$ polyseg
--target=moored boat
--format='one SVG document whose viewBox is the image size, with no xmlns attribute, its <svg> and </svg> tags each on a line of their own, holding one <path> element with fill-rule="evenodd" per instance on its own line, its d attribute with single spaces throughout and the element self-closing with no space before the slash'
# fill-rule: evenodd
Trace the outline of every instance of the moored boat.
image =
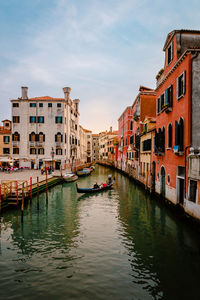
<svg viewBox="0 0 200 300">
<path fill-rule="evenodd" d="M 91 174 L 92 170 L 88 168 L 84 168 L 84 169 L 77 171 L 76 173 L 79 177 L 83 176 L 87 176 Z"/>
<path fill-rule="evenodd" d="M 62 176 L 65 183 L 66 182 L 68 183 L 76 181 L 78 178 L 79 177 L 75 174 L 71 173 L 67 173 Z"/>
</svg>

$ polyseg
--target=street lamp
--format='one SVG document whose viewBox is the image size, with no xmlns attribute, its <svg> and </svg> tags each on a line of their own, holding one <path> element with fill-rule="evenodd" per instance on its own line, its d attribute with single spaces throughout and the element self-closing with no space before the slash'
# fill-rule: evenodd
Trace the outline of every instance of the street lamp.
<svg viewBox="0 0 200 300">
<path fill-rule="evenodd" d="M 55 154 L 53 146 L 51 151 L 52 163 L 52 172 L 54 172 L 53 163 L 54 156 Z"/>
</svg>

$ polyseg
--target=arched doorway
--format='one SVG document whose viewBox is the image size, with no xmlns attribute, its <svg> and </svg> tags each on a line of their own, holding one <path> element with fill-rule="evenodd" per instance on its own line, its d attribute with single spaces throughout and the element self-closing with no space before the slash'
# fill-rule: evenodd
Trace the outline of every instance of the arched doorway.
<svg viewBox="0 0 200 300">
<path fill-rule="evenodd" d="M 161 194 L 164 198 L 165 196 L 165 175 L 166 177 L 165 173 L 165 169 L 162 165 L 161 170 L 160 182 L 161 184 Z"/>
<path fill-rule="evenodd" d="M 155 190 L 155 179 L 156 169 L 156 165 L 155 161 L 153 161 L 152 166 L 152 192 L 156 191 Z"/>
</svg>

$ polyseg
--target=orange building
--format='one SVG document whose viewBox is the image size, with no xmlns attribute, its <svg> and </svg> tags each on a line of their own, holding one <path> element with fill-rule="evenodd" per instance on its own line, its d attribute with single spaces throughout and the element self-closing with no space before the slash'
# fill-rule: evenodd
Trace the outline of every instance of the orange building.
<svg viewBox="0 0 200 300">
<path fill-rule="evenodd" d="M 130 145 L 128 149 L 128 170 L 126 171 L 130 172 L 130 168 L 131 168 L 131 172 L 133 176 L 134 177 L 138 179 L 139 179 L 139 173 L 143 172 L 140 169 L 140 136 L 144 129 L 144 121 L 147 116 L 151 118 L 156 116 L 156 94 L 154 90 L 143 86 L 140 86 L 139 91 L 139 93 L 133 103 L 132 108 L 133 113 L 132 130 L 130 140 Z"/>
<path fill-rule="evenodd" d="M 189 213 L 191 205 L 191 197 L 188 182 L 188 163 L 186 157 L 190 146 L 200 147 L 200 108 L 199 104 L 200 84 L 200 60 L 199 56 L 200 46 L 200 31 L 184 30 L 174 30 L 168 34 L 164 45 L 165 59 L 164 68 L 160 70 L 156 78 L 157 82 L 156 92 L 157 94 L 157 105 L 156 130 L 154 140 L 153 170 L 155 185 L 155 191 L 163 196 L 175 204 L 182 204 Z M 196 191 L 194 202 L 198 202 L 198 194 Z"/>
</svg>

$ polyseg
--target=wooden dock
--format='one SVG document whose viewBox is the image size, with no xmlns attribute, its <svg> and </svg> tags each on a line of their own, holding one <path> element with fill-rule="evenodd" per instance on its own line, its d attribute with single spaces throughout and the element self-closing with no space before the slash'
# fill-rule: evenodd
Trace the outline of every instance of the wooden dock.
<svg viewBox="0 0 200 300">
<path fill-rule="evenodd" d="M 62 178 L 59 176 L 52 176 L 50 177 L 42 178 L 37 177 L 37 178 L 30 178 L 27 182 L 27 180 L 3 180 L 1 181 L 0 190 L 0 210 L 1 210 L 10 206 L 21 206 L 22 198 L 27 199 L 31 198 L 38 193 L 42 192 L 49 188 L 62 182 Z M 38 178 L 38 182 L 37 184 L 37 179 Z"/>
</svg>

